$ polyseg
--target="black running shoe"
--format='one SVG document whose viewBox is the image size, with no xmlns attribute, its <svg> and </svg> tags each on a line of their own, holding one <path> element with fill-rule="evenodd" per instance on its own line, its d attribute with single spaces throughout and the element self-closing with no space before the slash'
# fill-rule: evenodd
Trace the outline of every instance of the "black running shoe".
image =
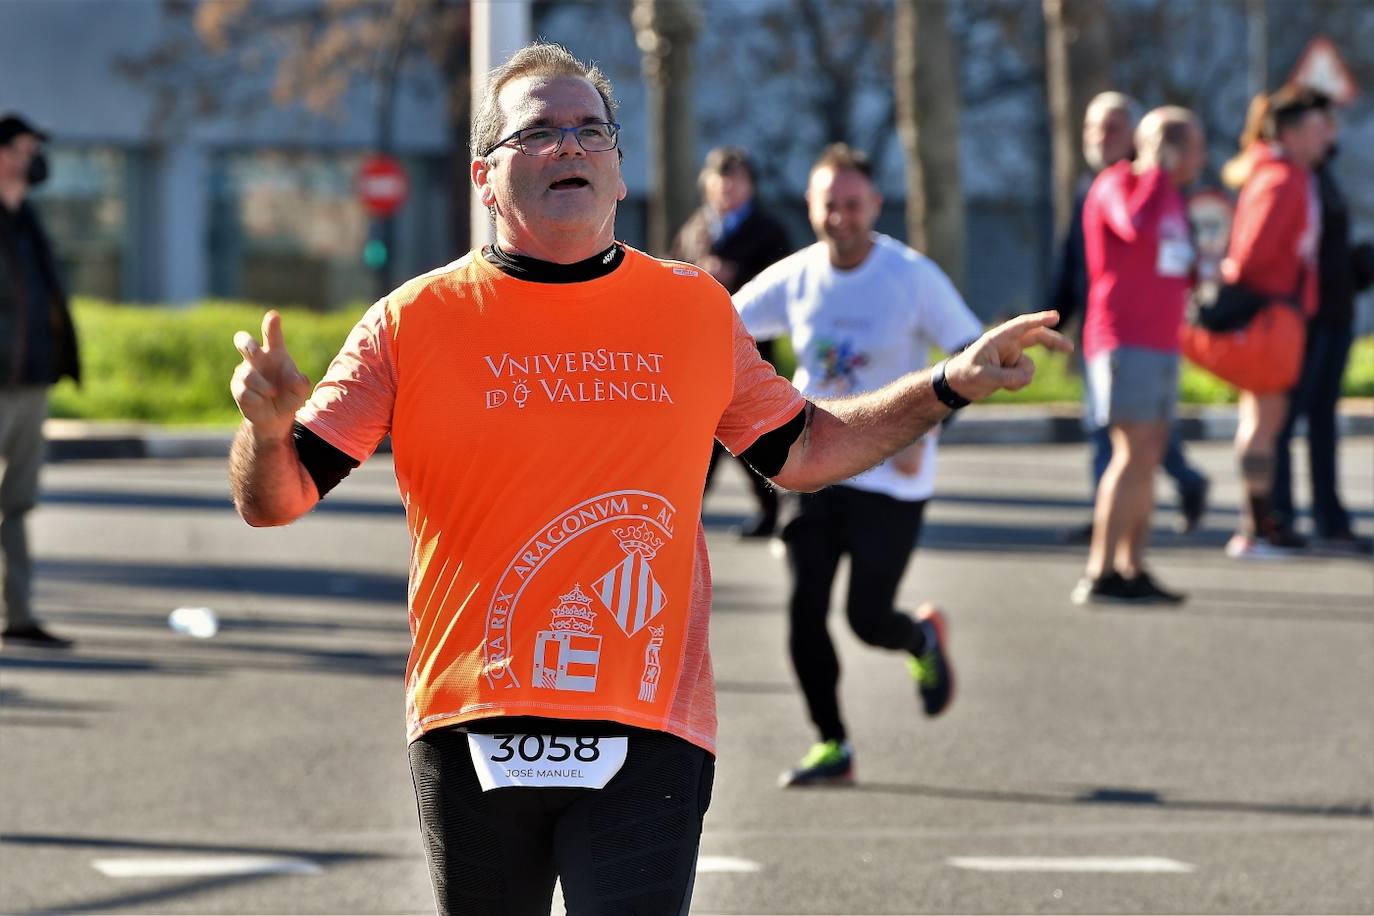
<svg viewBox="0 0 1374 916">
<path fill-rule="evenodd" d="M 1114 570 L 1095 578 L 1085 576 L 1080 580 L 1071 593 L 1072 602 L 1080 605 L 1102 603 L 1131 603 L 1135 593 L 1128 581 Z"/>
<path fill-rule="evenodd" d="M 937 608 L 927 605 L 918 612 L 917 621 L 923 632 L 924 645 L 920 653 L 908 659 L 909 670 L 916 684 L 925 714 L 930 717 L 938 716 L 947 708 L 953 698 L 955 681 L 948 653 L 948 639 L 944 616 Z"/>
<path fill-rule="evenodd" d="M 73 644 L 72 640 L 52 635 L 35 624 L 26 626 L 6 628 L 0 635 L 0 640 L 6 645 L 26 646 L 30 647 L 52 649 L 66 649 L 71 648 Z"/>
<path fill-rule="evenodd" d="M 1133 601 L 1142 604 L 1167 604 L 1174 605 L 1183 603 L 1187 599 L 1185 594 L 1166 590 L 1153 580 L 1143 569 L 1138 575 L 1126 581 L 1134 595 Z"/>
<path fill-rule="evenodd" d="M 1370 538 L 1361 536 L 1350 531 L 1346 531 L 1314 539 L 1314 547 L 1324 553 L 1345 556 L 1365 556 L 1374 555 L 1374 542 Z"/>
<path fill-rule="evenodd" d="M 801 787 L 831 785 L 848 785 L 853 783 L 853 751 L 849 743 L 832 739 L 814 744 L 795 769 L 782 773 L 778 780 L 781 787 Z"/>
</svg>

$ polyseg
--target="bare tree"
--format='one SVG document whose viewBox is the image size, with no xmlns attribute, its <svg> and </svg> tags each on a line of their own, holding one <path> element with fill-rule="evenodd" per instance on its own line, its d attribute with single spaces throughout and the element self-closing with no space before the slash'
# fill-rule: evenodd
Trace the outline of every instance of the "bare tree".
<svg viewBox="0 0 1374 916">
<path fill-rule="evenodd" d="M 1076 185 L 1086 170 L 1081 144 L 1081 124 L 1088 103 L 1094 95 L 1111 87 L 1111 38 L 1106 0 L 1041 0 L 1045 24 L 1047 97 L 1050 117 L 1052 145 L 1053 197 L 1056 233 L 1063 235 L 1072 214 Z"/>
<path fill-rule="evenodd" d="M 715 142 L 743 142 L 752 147 L 763 185 L 779 186 L 786 177 L 803 172 L 825 144 L 842 140 L 868 152 L 879 171 L 894 148 L 891 54 L 891 0 L 793 0 L 789 3 L 759 3 L 736 0 L 703 0 L 702 7 L 714 27 L 712 35 L 702 37 L 697 69 L 712 73 L 714 81 L 740 90 L 697 98 L 699 130 Z"/>
<path fill-rule="evenodd" d="M 936 261 L 957 285 L 962 286 L 964 268 L 965 212 L 960 180 L 960 147 L 961 107 L 960 84 L 945 0 L 896 0 L 894 55 L 896 118 L 905 154 L 907 181 L 906 219 L 909 243 Z"/>
<path fill-rule="evenodd" d="M 648 213 L 648 242 L 650 251 L 666 255 L 676 231 L 685 222 L 695 207 L 694 178 L 697 170 L 695 121 L 692 115 L 692 49 L 698 28 L 699 15 L 695 0 L 634 0 L 632 19 L 649 89 L 650 143 L 650 195 Z"/>
<path fill-rule="evenodd" d="M 319 114 L 335 113 L 351 86 L 368 79 L 379 89 L 378 144 L 388 146 L 390 136 L 390 103 L 397 81 L 405 79 L 420 59 L 427 59 L 440 76 L 447 97 L 448 131 L 451 140 L 448 169 L 452 239 L 459 250 L 468 246 L 468 214 L 470 110 L 470 21 L 468 0 L 326 0 L 313 4 L 234 0 L 194 3 L 185 0 L 162 0 L 171 36 L 145 55 L 124 58 L 119 64 L 124 74 L 150 87 L 156 96 L 154 128 L 171 132 L 189 118 L 219 115 L 249 115 L 268 105 L 300 104 Z"/>
</svg>

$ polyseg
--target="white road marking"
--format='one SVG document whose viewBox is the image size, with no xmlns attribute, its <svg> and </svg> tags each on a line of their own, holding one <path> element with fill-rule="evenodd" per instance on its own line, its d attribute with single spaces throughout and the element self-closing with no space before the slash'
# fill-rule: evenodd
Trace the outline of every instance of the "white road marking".
<svg viewBox="0 0 1374 916">
<path fill-rule="evenodd" d="M 270 874 L 315 874 L 324 870 L 316 863 L 303 858 L 262 856 L 225 856 L 95 859 L 92 863 L 94 868 L 107 876 L 117 878 L 215 876 Z"/>
<path fill-rule="evenodd" d="M 1195 866 L 1176 860 L 1158 857 L 950 857 L 946 862 L 954 867 L 978 871 L 1001 872 L 1087 872 L 1110 873 L 1187 873 L 1195 871 Z"/>
<path fill-rule="evenodd" d="M 759 863 L 738 857 L 724 856 L 699 855 L 697 869 L 698 873 L 753 873 L 761 870 Z"/>
</svg>

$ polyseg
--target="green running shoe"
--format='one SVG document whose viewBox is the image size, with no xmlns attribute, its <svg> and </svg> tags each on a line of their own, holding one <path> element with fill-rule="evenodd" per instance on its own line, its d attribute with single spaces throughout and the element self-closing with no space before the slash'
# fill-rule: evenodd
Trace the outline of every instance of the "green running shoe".
<svg viewBox="0 0 1374 916">
<path fill-rule="evenodd" d="M 780 787 L 801 787 L 827 785 L 850 785 L 853 781 L 853 751 L 849 743 L 836 740 L 830 740 L 813 745 L 796 768 L 781 774 L 779 781 Z"/>
<path fill-rule="evenodd" d="M 926 716 L 933 717 L 940 715 L 952 701 L 954 692 L 954 675 L 947 655 L 948 643 L 944 615 L 932 605 L 926 605 L 918 612 L 917 619 L 925 638 L 925 645 L 919 655 L 914 655 L 908 659 L 909 670 L 918 690 Z"/>
</svg>

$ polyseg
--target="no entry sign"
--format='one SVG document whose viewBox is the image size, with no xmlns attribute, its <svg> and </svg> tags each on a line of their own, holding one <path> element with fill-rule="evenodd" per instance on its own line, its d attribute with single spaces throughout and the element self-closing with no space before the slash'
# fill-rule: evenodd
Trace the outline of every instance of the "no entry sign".
<svg viewBox="0 0 1374 916">
<path fill-rule="evenodd" d="M 375 217 L 387 217 L 394 213 L 404 202 L 408 193 L 408 181 L 404 168 L 398 160 L 386 155 L 374 155 L 367 158 L 360 167 L 356 182 L 357 193 L 362 204 Z"/>
</svg>

